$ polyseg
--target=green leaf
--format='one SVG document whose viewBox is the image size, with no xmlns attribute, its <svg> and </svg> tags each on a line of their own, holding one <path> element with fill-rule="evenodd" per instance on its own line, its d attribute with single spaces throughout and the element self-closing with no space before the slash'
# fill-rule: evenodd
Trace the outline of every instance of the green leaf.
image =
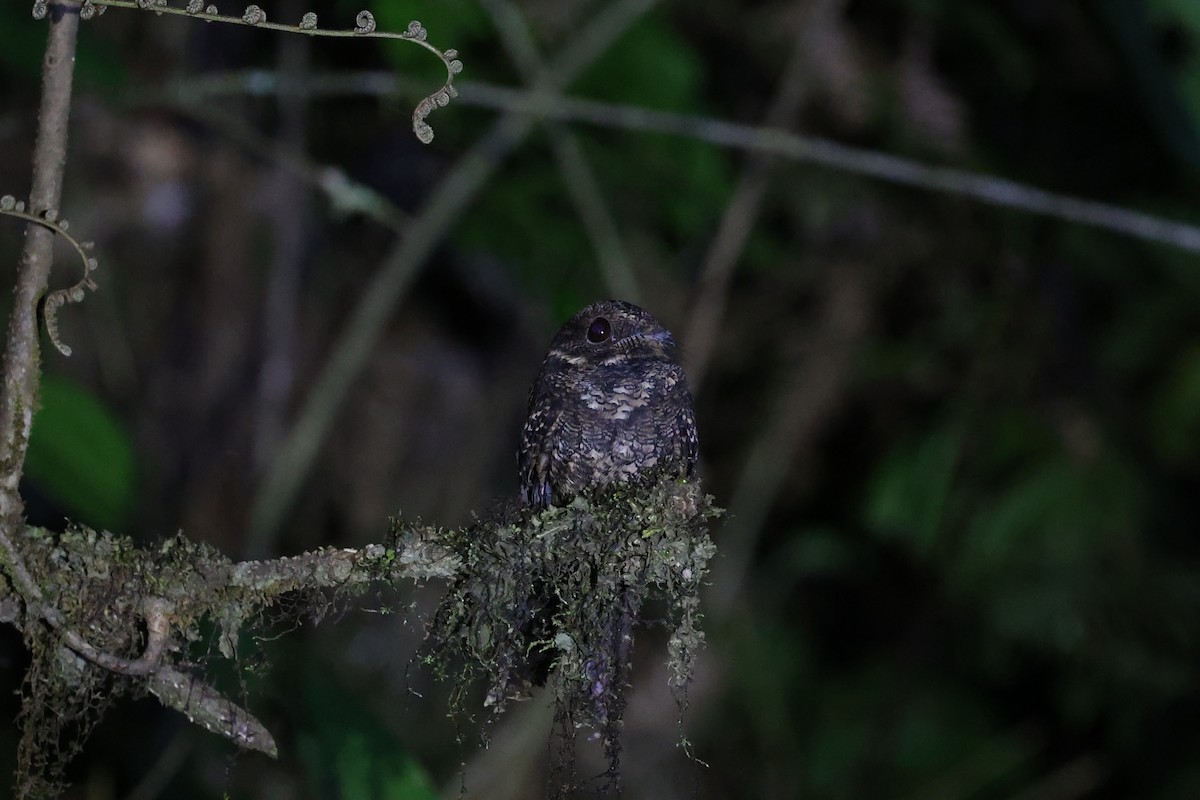
<svg viewBox="0 0 1200 800">
<path fill-rule="evenodd" d="M 854 568 L 856 554 L 843 532 L 833 528 L 809 528 L 798 531 L 789 537 L 781 549 L 780 558 L 792 574 L 800 577 L 827 576 L 845 574 Z"/>
<path fill-rule="evenodd" d="M 918 441 L 903 442 L 887 455 L 872 480 L 865 506 L 865 524 L 882 536 L 906 539 L 918 554 L 929 554 L 936 541 L 959 453 L 962 438 L 957 425 L 952 423 L 934 430 Z"/>
<path fill-rule="evenodd" d="M 1195 458 L 1197 451 L 1197 438 L 1200 434 L 1200 348 L 1193 347 L 1182 354 L 1169 374 L 1154 404 L 1152 417 L 1154 438 L 1158 451 L 1169 461 L 1177 463 Z"/>
<path fill-rule="evenodd" d="M 35 415 L 25 465 L 26 475 L 49 497 L 65 506 L 77 521 L 90 525 L 118 531 L 128 524 L 132 510 L 136 485 L 136 462 L 131 439 L 111 411 L 90 392 L 61 378 L 50 376 L 43 380 L 40 408 Z"/>
<path fill-rule="evenodd" d="M 355 692 L 332 676 L 325 665 L 313 662 L 303 669 L 301 690 L 294 699 L 306 720 L 298 729 L 295 737 L 315 796 L 334 796 L 348 800 L 436 800 L 438 794 L 428 773 L 421 763 L 379 719 L 373 709 L 367 708 Z"/>
<path fill-rule="evenodd" d="M 1137 557 L 1145 504 L 1142 476 L 1115 451 L 1105 451 L 1084 457 L 1066 452 L 1033 463 L 1002 486 L 992 486 L 975 501 L 950 569 L 944 574 L 950 594 L 980 604 L 990 646 L 1008 642 L 1058 655 L 1077 654 L 1104 638 L 1122 590 L 1143 592 L 1144 566 Z"/>
<path fill-rule="evenodd" d="M 803 632 L 794 627 L 781 626 L 768 621 L 761 621 L 753 624 L 733 625 L 724 634 L 731 647 L 727 650 L 736 666 L 733 676 L 733 689 L 739 702 L 747 715 L 760 752 L 766 757 L 780 757 L 793 752 L 798 747 L 796 717 L 798 713 L 809 714 L 817 695 L 810 645 Z"/>
<path fill-rule="evenodd" d="M 1018 576 L 1043 575 L 1050 582 L 1060 582 L 1059 571 L 1073 574 L 1081 564 L 1098 564 L 1135 546 L 1142 492 L 1137 474 L 1117 454 L 1103 453 L 1084 463 L 1065 454 L 1053 459 L 1046 459 L 1009 481 L 1006 486 L 992 488 L 975 506 L 955 564 L 956 573 L 963 585 L 979 592 L 982 583 L 1006 584 Z"/>
</svg>

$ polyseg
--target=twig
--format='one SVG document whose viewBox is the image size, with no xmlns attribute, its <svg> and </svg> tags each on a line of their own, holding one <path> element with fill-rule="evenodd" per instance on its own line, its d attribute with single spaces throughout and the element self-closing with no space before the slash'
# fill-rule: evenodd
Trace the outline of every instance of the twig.
<svg viewBox="0 0 1200 800">
<path fill-rule="evenodd" d="M 274 452 L 285 429 L 286 410 L 292 393 L 296 366 L 302 272 L 308 247 L 312 201 L 307 188 L 296 175 L 285 167 L 277 166 L 270 179 L 277 184 L 268 209 L 274 243 L 263 305 L 261 359 L 258 369 L 253 451 L 256 468 L 265 465 L 269 454 Z M 282 145 L 287 152 L 299 154 L 306 150 L 309 103 L 304 95 L 289 95 L 278 99 Z M 286 37 L 281 40 L 277 64 L 281 72 L 294 75 L 302 82 L 310 70 L 310 41 L 297 37 Z M 285 8 L 296 11 L 299 0 L 286 0 Z"/>
<path fill-rule="evenodd" d="M 57 608 L 42 605 L 42 617 L 62 634 L 64 643 L 72 650 L 93 663 L 113 673 L 131 676 L 145 676 L 153 674 L 162 666 L 163 650 L 169 638 L 170 629 L 167 614 L 168 604 L 160 598 L 148 598 L 144 606 L 144 613 L 148 631 L 147 644 L 141 656 L 136 659 L 128 659 L 116 656 L 97 648 L 72 629 L 67 628 Z"/>
<path fill-rule="evenodd" d="M 540 89 L 519 89 L 480 82 L 457 82 L 462 104 L 610 128 L 686 137 L 740 150 L 762 152 L 897 184 L 965 197 L 985 203 L 1060 220 L 1074 222 L 1160 244 L 1200 253 L 1200 226 L 1119 206 L 1051 192 L 1026 184 L 967 170 L 933 166 L 910 159 L 772 128 L 755 127 L 711 118 L 570 97 Z M 212 97 L 233 93 L 256 95 L 298 90 L 268 73 L 252 70 L 213 76 L 176 85 L 172 92 Z M 306 90 L 313 96 L 354 94 L 390 97 L 410 84 L 389 73 L 365 72 L 334 76 L 315 76 Z"/>
<path fill-rule="evenodd" d="M 27 611 L 27 617 L 32 618 L 34 625 L 40 619 L 59 632 L 65 645 L 79 655 L 98 666 L 111 672 L 131 676 L 145 676 L 153 673 L 161 664 L 163 651 L 169 638 L 170 629 L 167 616 L 170 604 L 161 598 L 147 598 L 142 607 L 148 630 L 147 644 L 140 658 L 129 659 L 113 655 L 96 647 L 67 625 L 60 611 L 45 601 L 44 594 L 25 566 L 10 537 L 5 533 L 1 535 L 6 558 L 13 552 L 18 559 L 10 563 L 12 575 Z"/>
<path fill-rule="evenodd" d="M 331 206 L 334 215 L 361 214 L 399 235 L 407 232 L 410 222 L 408 215 L 385 196 L 372 188 L 347 176 L 341 168 L 312 161 L 303 153 L 289 151 L 275 140 L 257 131 L 240 117 L 213 105 L 200 105 L 192 98 L 170 92 L 170 105 L 173 110 L 211 128 L 251 153 L 255 158 L 286 171 L 322 193 Z M 135 101 L 154 102 L 152 96 Z M 279 92 L 280 96 L 287 96 L 292 92 Z"/>
<path fill-rule="evenodd" d="M 61 341 L 58 331 L 56 312 L 61 306 L 68 303 L 77 303 L 83 300 L 87 289 L 94 291 L 98 288 L 91 274 L 98 266 L 97 260 L 87 253 L 93 246 L 93 242 L 81 242 L 67 232 L 68 221 L 60 218 L 55 210 L 44 210 L 40 216 L 26 211 L 23 202 L 17 200 L 11 195 L 0 196 L 0 215 L 11 216 L 45 228 L 62 237 L 75 250 L 81 261 L 83 268 L 83 277 L 70 287 L 50 292 L 44 303 L 43 314 L 48 335 L 55 347 L 65 356 L 71 356 L 72 349 Z"/>
<path fill-rule="evenodd" d="M 777 157 L 767 153 L 751 153 L 738 184 L 722 216 L 701 270 L 684 340 L 687 344 L 689 381 L 695 393 L 700 391 L 725 312 L 729 286 L 737 262 L 757 218 Z M 797 24 L 798 31 L 778 91 L 766 115 L 766 128 L 787 128 L 803 103 L 814 35 L 826 28 L 805 20 Z M 829 7 L 844 4 L 845 0 L 821 0 L 810 12 L 830 18 L 838 15 L 838 9 Z"/>
<path fill-rule="evenodd" d="M 797 365 L 788 371 L 789 379 L 781 389 L 766 425 L 752 446 L 732 494 L 728 526 L 736 527 L 738 535 L 726 537 L 707 603 L 710 615 L 725 616 L 742 594 L 768 514 L 798 453 L 821 431 L 821 424 L 841 397 L 855 349 L 866 327 L 869 299 L 863 267 L 852 264 L 834 265 L 828 270 L 824 310 Z"/>
<path fill-rule="evenodd" d="M 328 363 L 309 394 L 307 402 L 267 473 L 252 509 L 247 540 L 247 553 L 253 557 L 267 552 L 272 538 L 310 470 L 343 400 L 370 356 L 397 304 L 430 253 L 492 175 L 500 162 L 528 135 L 534 121 L 526 115 L 507 112 L 465 156 L 431 193 L 422 211 L 414 218 L 411 231 L 384 261 L 339 338 Z M 538 91 L 555 91 L 598 57 L 628 26 L 654 5 L 655 0 L 621 0 L 605 8 L 534 81 Z"/>
<path fill-rule="evenodd" d="M 760 128 L 707 118 L 475 83 L 460 86 L 463 103 L 630 130 L 683 136 L 730 147 L 763 152 L 898 184 L 959 196 L 1061 220 L 1079 223 L 1194 252 L 1200 252 L 1200 226 L 1168 219 L 1118 206 L 1047 191 L 1022 183 L 966 170 L 933 166 L 910 159 L 771 128 Z"/>
</svg>

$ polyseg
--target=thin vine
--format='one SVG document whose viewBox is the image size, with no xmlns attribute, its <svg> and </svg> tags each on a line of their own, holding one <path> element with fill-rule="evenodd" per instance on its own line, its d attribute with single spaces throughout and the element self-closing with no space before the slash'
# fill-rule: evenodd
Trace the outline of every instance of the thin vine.
<svg viewBox="0 0 1200 800">
<path fill-rule="evenodd" d="M 0 200 L 0 214 L 15 217 L 43 227 L 59 235 L 69 243 L 79 256 L 84 268 L 83 277 L 76 283 L 69 287 L 51 292 L 46 297 L 43 311 L 47 333 L 53 345 L 65 356 L 70 356 L 73 350 L 60 339 L 57 321 L 57 310 L 66 304 L 82 302 L 88 289 L 95 291 L 98 287 L 91 274 L 98 268 L 98 259 L 88 254 L 94 246 L 93 242 L 87 241 L 81 242 L 67 232 L 70 223 L 65 219 L 59 219 L 55 210 L 51 209 L 38 214 L 27 211 L 24 203 L 11 195 L 4 195 Z"/>
<path fill-rule="evenodd" d="M 433 110 L 446 105 L 459 94 L 453 83 L 454 77 L 462 71 L 463 65 L 455 49 L 441 50 L 427 41 L 427 29 L 417 20 L 410 22 L 406 30 L 400 33 L 377 30 L 376 21 L 370 11 L 362 10 L 357 14 L 354 29 L 335 29 L 319 28 L 316 13 L 306 11 L 297 25 L 269 21 L 262 7 L 251 3 L 240 16 L 220 14 L 215 4 L 206 4 L 200 0 L 190 0 L 185 7 L 169 6 L 166 0 L 84 0 L 78 13 L 85 20 L 100 16 L 110 7 L 125 8 L 190 17 L 210 22 L 218 22 L 314 36 L 348 38 L 363 37 L 409 41 L 423 47 L 441 60 L 447 71 L 446 81 L 441 87 L 418 102 L 412 114 L 413 132 L 422 143 L 429 144 L 434 139 L 434 131 L 425 119 Z M 49 0 L 35 0 L 33 8 L 34 19 L 43 19 L 48 12 Z"/>
</svg>

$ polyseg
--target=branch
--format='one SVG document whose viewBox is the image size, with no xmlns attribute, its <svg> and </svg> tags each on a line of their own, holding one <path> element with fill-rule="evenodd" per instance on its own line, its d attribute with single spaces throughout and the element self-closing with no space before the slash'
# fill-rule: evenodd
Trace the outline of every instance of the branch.
<svg viewBox="0 0 1200 800">
<path fill-rule="evenodd" d="M 15 294 L 3 360 L 3 385 L 0 392 L 0 516 L 8 532 L 16 529 L 23 509 L 17 490 L 37 397 L 39 356 L 37 320 L 37 305 L 47 288 L 52 258 L 53 233 L 40 225 L 32 225 L 27 228 L 25 245 L 18 270 Z M 67 130 L 72 87 L 72 68 L 78 21 L 77 10 L 55 6 L 55 15 L 50 27 L 43 67 L 43 88 L 34 158 L 30 203 L 30 213 L 41 215 L 58 210 L 67 145 Z"/>
<path fill-rule="evenodd" d="M 693 392 L 699 393 L 725 313 L 730 282 L 740 256 L 758 217 L 777 157 L 763 153 L 751 153 L 736 187 L 723 213 L 703 264 L 683 341 L 687 342 L 689 381 Z M 784 69 L 780 87 L 767 112 L 766 126 L 778 128 L 790 127 L 807 94 L 806 79 L 812 68 L 810 53 L 815 49 L 813 39 L 827 30 L 828 25 L 815 25 L 805 20 L 798 21 L 788 62 Z M 823 0 L 813 4 L 810 13 L 827 19 L 838 17 L 840 9 L 829 7 L 833 4 L 843 5 L 846 0 Z"/>
<path fill-rule="evenodd" d="M 190 721 L 213 733 L 224 736 L 242 747 L 262 752 L 272 757 L 277 757 L 277 746 L 269 731 L 253 716 L 226 698 L 216 690 L 195 678 L 170 667 L 162 667 L 151 678 L 148 688 L 163 704 L 184 713 Z"/>
<path fill-rule="evenodd" d="M 26 705 L 68 717 L 75 703 L 89 704 L 92 692 L 144 687 L 195 722 L 241 746 L 273 753 L 276 745 L 255 717 L 203 681 L 204 663 L 218 655 L 236 663 L 242 627 L 258 630 L 265 612 L 290 594 L 300 598 L 290 607 L 318 614 L 328 605 L 377 585 L 440 578 L 452 584 L 432 626 L 436 651 L 459 653 L 474 662 L 469 670 L 489 679 L 495 711 L 518 692 L 530 649 L 555 653 L 563 697 L 584 693 L 590 700 L 578 713 L 594 724 L 615 720 L 622 707 L 619 653 L 624 641 L 609 636 L 615 613 L 629 603 L 634 615 L 644 598 L 664 598 L 675 626 L 669 657 L 671 687 L 685 691 L 701 641 L 698 593 L 714 550 L 707 533 L 708 521 L 720 513 L 698 483 L 666 475 L 654 481 L 603 488 L 564 507 L 537 510 L 506 504 L 464 529 L 451 531 L 393 520 L 390 541 L 357 549 L 325 548 L 293 557 L 232 563 L 213 548 L 175 536 L 150 549 L 136 546 L 128 538 L 75 526 L 58 535 L 26 526 L 17 542 L 29 582 L 38 592 L 43 618 L 21 626 L 34 654 L 76 652 L 82 659 L 36 658 Z M 526 641 L 518 623 L 538 590 L 559 598 L 555 630 Z M 610 669 L 602 714 L 595 710 L 594 677 L 580 683 L 588 668 L 584 660 L 603 656 Z M 214 625 L 217 648 L 193 665 L 196 641 L 211 639 Z M 594 582 L 577 583 L 579 575 L 602 576 L 613 597 L 604 597 Z M 136 659 L 121 655 L 136 646 L 145 629 L 147 642 Z M 127 678 L 124 684 L 100 680 L 99 669 Z M 0 613 L 8 610 L 9 588 L 0 582 Z M 438 674 L 449 674 L 451 667 L 442 660 Z"/>
<path fill-rule="evenodd" d="M 313 597 L 312 604 L 326 603 L 319 593 L 364 590 L 368 585 L 455 577 L 463 561 L 446 543 L 453 534 L 419 526 L 397 524 L 394 542 L 355 549 L 328 548 L 273 561 L 230 562 L 212 548 L 176 537 L 152 549 L 138 549 L 126 538 L 75 527 L 58 536 L 26 526 L 14 543 L 18 554 L 15 587 L 0 580 L 0 620 L 21 627 L 32 650 L 69 652 L 81 657 L 80 668 L 43 670 L 28 686 L 48 694 L 26 697 L 26 702 L 68 715 L 71 709 L 54 705 L 77 695 L 86 664 L 129 679 L 153 692 L 163 704 L 185 713 L 190 720 L 242 746 L 275 755 L 275 745 L 268 731 L 253 715 L 176 663 L 189 651 L 186 644 L 199 638 L 206 620 L 218 626 L 220 655 L 233 660 L 241 628 L 290 593 Z M 135 659 L 118 654 L 137 641 L 144 627 L 147 642 Z M 76 658 L 54 658 L 48 664 L 74 663 Z M 27 611 L 23 622 L 18 600 L 24 600 Z"/>
<path fill-rule="evenodd" d="M 54 235 L 66 227 L 57 221 L 65 165 L 70 101 L 72 91 L 74 52 L 79 20 L 78 6 L 54 5 L 43 66 L 43 85 L 29 213 L 8 197 L 0 198 L 0 211 L 25 218 L 30 224 L 18 274 L 3 363 L 3 387 L 0 391 L 0 500 L 0 550 L 4 566 L 25 603 L 27 619 L 40 618 L 61 633 L 67 646 L 94 663 L 112 671 L 130 675 L 147 674 L 157 664 L 162 645 L 151 632 L 146 654 L 136 662 L 117 657 L 98 649 L 64 624 L 61 613 L 45 597 L 12 537 L 21 524 L 23 505 L 18 491 L 39 384 L 40 362 L 36 308 L 48 285 Z M 65 295 L 55 292 L 47 302 L 48 321 L 55 308 L 91 284 L 90 273 L 95 263 L 72 237 L 68 237 L 85 263 L 85 277 Z M 51 324 L 52 339 L 58 340 Z"/>
<path fill-rule="evenodd" d="M 115 673 L 130 676 L 144 676 L 152 674 L 160 668 L 163 652 L 170 634 L 170 626 L 166 616 L 169 606 L 163 599 L 151 597 L 145 600 L 143 613 L 148 629 L 147 644 L 142 655 L 135 660 L 125 659 L 99 649 L 66 625 L 57 607 L 43 604 L 42 609 L 43 618 L 62 635 L 64 643 L 72 650 L 98 666 Z"/>
<path fill-rule="evenodd" d="M 352 587 L 374 581 L 396 582 L 403 580 L 449 579 L 456 575 L 461 566 L 461 560 L 441 544 L 411 532 L 398 549 L 379 544 L 371 544 L 359 549 L 343 549 L 327 548 L 295 556 L 269 560 L 239 562 L 231 567 L 227 584 L 230 588 L 252 591 L 266 601 L 293 591 L 316 589 Z"/>
</svg>

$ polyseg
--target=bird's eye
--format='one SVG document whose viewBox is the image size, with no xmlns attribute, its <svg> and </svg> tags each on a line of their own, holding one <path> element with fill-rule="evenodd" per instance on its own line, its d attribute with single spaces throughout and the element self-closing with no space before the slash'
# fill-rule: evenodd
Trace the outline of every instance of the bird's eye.
<svg viewBox="0 0 1200 800">
<path fill-rule="evenodd" d="M 587 338 L 590 343 L 600 343 L 608 340 L 611 335 L 611 326 L 608 320 L 602 317 L 597 317 L 591 323 L 587 332 Z"/>
</svg>

